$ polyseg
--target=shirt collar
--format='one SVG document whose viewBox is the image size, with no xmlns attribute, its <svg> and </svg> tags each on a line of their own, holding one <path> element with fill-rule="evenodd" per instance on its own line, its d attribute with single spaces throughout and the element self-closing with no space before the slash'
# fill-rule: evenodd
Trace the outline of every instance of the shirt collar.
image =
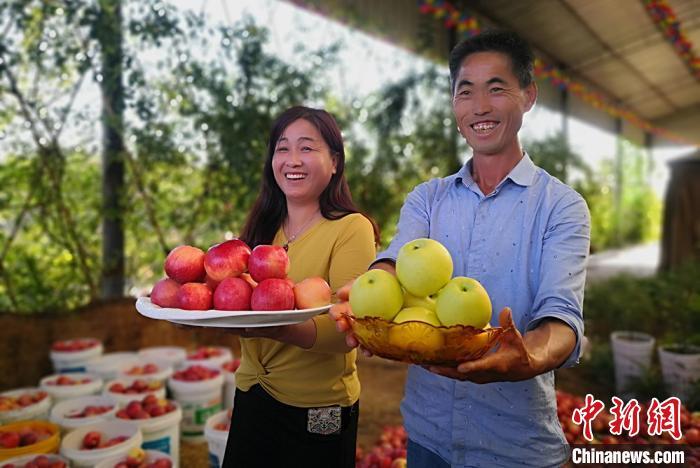
<svg viewBox="0 0 700 468">
<path fill-rule="evenodd" d="M 528 186 L 533 185 L 537 168 L 532 161 L 526 151 L 518 163 L 503 180 L 510 179 L 515 183 L 522 186 Z M 461 182 L 468 187 L 476 183 L 475 182 L 471 174 L 472 162 L 472 157 L 458 170 L 456 181 Z"/>
</svg>

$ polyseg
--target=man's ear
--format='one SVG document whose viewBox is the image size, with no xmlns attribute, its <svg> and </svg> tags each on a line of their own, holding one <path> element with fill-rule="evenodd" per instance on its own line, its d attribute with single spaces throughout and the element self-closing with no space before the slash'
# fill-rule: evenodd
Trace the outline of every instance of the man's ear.
<svg viewBox="0 0 700 468">
<path fill-rule="evenodd" d="M 528 112 L 533 107 L 537 100 L 538 90 L 536 82 L 533 80 L 529 85 L 525 87 L 523 91 L 526 99 L 525 102 L 525 107 L 524 112 Z"/>
</svg>

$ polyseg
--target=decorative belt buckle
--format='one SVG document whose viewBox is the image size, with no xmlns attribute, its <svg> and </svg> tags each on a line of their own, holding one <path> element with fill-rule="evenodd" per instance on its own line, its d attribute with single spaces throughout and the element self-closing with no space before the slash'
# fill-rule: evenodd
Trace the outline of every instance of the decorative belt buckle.
<svg viewBox="0 0 700 468">
<path fill-rule="evenodd" d="M 341 428 L 341 410 L 340 406 L 331 406 L 333 407 L 311 408 L 308 409 L 307 418 L 307 431 L 310 433 L 325 435 L 336 434 L 340 432 Z"/>
</svg>

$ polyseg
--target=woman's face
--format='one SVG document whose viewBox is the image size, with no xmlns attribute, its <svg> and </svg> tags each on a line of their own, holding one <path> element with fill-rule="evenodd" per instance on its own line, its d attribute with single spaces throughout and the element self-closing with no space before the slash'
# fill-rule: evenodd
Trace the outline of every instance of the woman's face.
<svg viewBox="0 0 700 468">
<path fill-rule="evenodd" d="M 331 155 L 329 147 L 316 127 L 301 117 L 290 124 L 283 132 L 276 144 L 272 161 L 272 166 L 275 179 L 288 200 L 292 200 L 300 202 L 317 202 L 321 194 L 329 183 L 332 176 L 336 171 L 336 158 Z"/>
</svg>

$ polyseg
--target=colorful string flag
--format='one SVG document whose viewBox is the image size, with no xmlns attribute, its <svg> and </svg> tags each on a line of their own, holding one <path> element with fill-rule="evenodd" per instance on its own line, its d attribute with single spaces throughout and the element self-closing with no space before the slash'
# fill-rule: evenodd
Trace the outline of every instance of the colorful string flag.
<svg viewBox="0 0 700 468">
<path fill-rule="evenodd" d="M 679 135 L 660 127 L 656 127 L 631 111 L 611 103 L 603 94 L 589 89 L 583 84 L 574 80 L 558 67 L 551 65 L 539 58 L 535 58 L 534 71 L 536 77 L 546 80 L 553 86 L 559 89 L 568 91 L 593 107 L 602 111 L 615 118 L 620 118 L 645 131 L 668 140 L 697 146 L 697 142 L 691 142 Z M 427 15 L 432 15 L 437 19 L 442 20 L 446 28 L 455 29 L 463 37 L 470 37 L 480 33 L 482 28 L 476 18 L 464 12 L 460 12 L 449 2 L 445 0 L 418 0 L 419 13 Z M 685 39 L 681 48 L 688 50 L 692 55 L 690 43 Z M 665 0 L 644 0 L 648 3 L 665 3 Z M 678 31 L 680 26 L 676 25 L 669 28 Z M 700 61 L 693 55 L 696 64 L 700 67 Z M 670 11 L 669 7 L 664 11 Z"/>
<path fill-rule="evenodd" d="M 664 35 L 670 42 L 677 53 L 688 66 L 696 79 L 700 80 L 700 57 L 695 54 L 693 50 L 693 45 L 684 32 L 680 22 L 673 10 L 666 0 L 644 0 L 646 10 L 656 25 Z"/>
</svg>

